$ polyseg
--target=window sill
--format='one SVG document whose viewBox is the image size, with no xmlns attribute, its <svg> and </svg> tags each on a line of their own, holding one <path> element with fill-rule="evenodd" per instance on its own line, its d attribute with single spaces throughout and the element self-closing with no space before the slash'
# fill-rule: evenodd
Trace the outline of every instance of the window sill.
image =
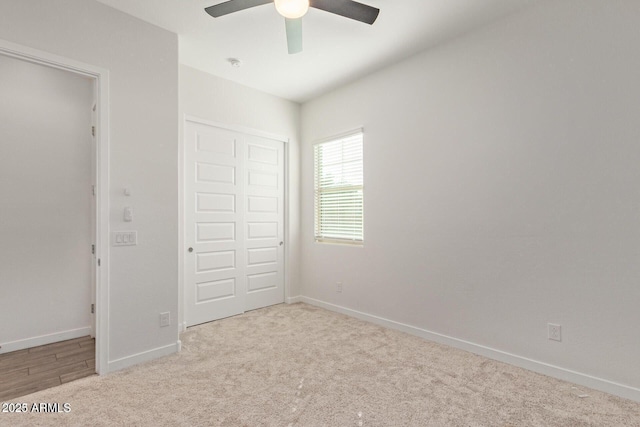
<svg viewBox="0 0 640 427">
<path fill-rule="evenodd" d="M 363 241 L 352 241 L 333 239 L 315 239 L 315 243 L 322 244 L 336 245 L 340 246 L 351 247 L 357 247 L 361 248 L 365 245 Z"/>
</svg>

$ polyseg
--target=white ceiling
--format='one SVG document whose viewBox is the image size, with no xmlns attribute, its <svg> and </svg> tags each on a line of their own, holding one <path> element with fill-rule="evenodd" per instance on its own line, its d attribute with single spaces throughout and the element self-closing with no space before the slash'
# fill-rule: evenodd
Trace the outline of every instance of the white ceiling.
<svg viewBox="0 0 640 427">
<path fill-rule="evenodd" d="M 358 0 L 381 9 L 378 20 L 371 26 L 312 8 L 303 19 L 304 52 L 293 55 L 287 54 L 284 20 L 271 4 L 264 5 L 214 19 L 203 10 L 223 0 L 97 0 L 100 2 L 178 34 L 181 63 L 265 92 L 298 102 L 303 102 L 331 89 L 456 36 L 480 27 L 524 7 L 537 0 Z M 227 58 L 238 58 L 243 62 L 240 68 L 231 68 Z"/>
</svg>

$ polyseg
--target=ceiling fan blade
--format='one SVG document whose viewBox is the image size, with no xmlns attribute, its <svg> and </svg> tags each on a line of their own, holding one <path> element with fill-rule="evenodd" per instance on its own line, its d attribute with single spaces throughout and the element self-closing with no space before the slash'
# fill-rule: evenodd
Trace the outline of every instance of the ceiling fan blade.
<svg viewBox="0 0 640 427">
<path fill-rule="evenodd" d="M 293 19 L 285 18 L 286 29 L 288 50 L 288 54 L 294 54 L 298 53 L 302 51 L 302 18 Z"/>
<path fill-rule="evenodd" d="M 235 12 L 242 10 L 269 3 L 273 3 L 273 0 L 230 0 L 225 2 L 218 4 L 205 8 L 205 11 L 210 15 L 215 18 Z"/>
<path fill-rule="evenodd" d="M 365 23 L 372 25 L 376 20 L 380 11 L 380 9 L 350 0 L 310 0 L 310 6 L 319 9 L 339 15 Z"/>
</svg>

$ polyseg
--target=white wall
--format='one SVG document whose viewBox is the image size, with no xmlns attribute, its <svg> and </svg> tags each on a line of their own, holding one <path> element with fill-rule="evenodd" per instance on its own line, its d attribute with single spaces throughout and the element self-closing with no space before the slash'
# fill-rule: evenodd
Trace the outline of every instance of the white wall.
<svg viewBox="0 0 640 427">
<path fill-rule="evenodd" d="M 109 70 L 110 88 L 110 227 L 111 231 L 132 229 L 138 231 L 139 246 L 111 248 L 110 255 L 108 358 L 112 369 L 175 350 L 177 341 L 178 247 L 178 44 L 176 35 L 93 1 L 81 0 L 24 0 L 0 2 L 0 39 L 37 49 Z M 173 313 L 173 327 L 159 328 L 159 313 L 166 311 Z M 134 209 L 134 222 L 123 223 L 122 212 L 127 204 Z M 133 196 L 125 197 L 122 190 L 130 187 Z"/>
<path fill-rule="evenodd" d="M 286 257 L 285 261 L 286 279 L 285 287 L 286 299 L 300 295 L 299 282 L 300 248 L 299 244 L 300 170 L 299 138 L 300 108 L 299 104 L 261 92 L 189 67 L 180 65 L 180 124 L 182 130 L 184 115 L 191 116 L 220 124 L 265 132 L 290 139 L 287 145 L 288 158 L 287 181 L 289 198 L 287 215 L 288 225 L 286 232 L 287 245 L 285 249 Z"/>
<path fill-rule="evenodd" d="M 417 327 L 489 348 L 486 353 L 586 383 L 640 400 L 640 309 L 640 166 L 640 107 L 640 56 L 637 49 L 640 3 L 634 0 L 569 0 L 542 2 L 530 10 L 412 58 L 303 105 L 302 112 L 302 292 L 308 301 L 327 303 Z M 365 244 L 363 249 L 313 243 L 313 185 L 312 142 L 362 125 L 365 130 Z M 562 343 L 547 340 L 547 322 L 562 324 Z M 336 294 L 335 281 L 343 281 L 344 293 Z M 527 358 L 564 369 L 549 368 L 520 358 Z"/>
<path fill-rule="evenodd" d="M 0 344 L 2 353 L 45 343 L 90 334 L 91 272 L 91 136 L 91 111 L 93 104 L 93 82 L 86 77 L 0 55 L 0 188 L 1 202 L 0 231 Z"/>
</svg>

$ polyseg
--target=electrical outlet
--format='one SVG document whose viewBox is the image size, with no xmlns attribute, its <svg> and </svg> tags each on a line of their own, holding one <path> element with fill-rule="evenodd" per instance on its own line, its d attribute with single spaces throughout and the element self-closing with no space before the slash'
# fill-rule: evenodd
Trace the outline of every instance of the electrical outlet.
<svg viewBox="0 0 640 427">
<path fill-rule="evenodd" d="M 556 324 L 548 323 L 548 339 L 551 340 L 558 341 L 562 341 L 561 332 L 561 325 Z"/>
<path fill-rule="evenodd" d="M 165 313 L 160 313 L 160 326 L 162 327 L 169 326 L 171 322 L 170 317 L 170 312 L 163 312 Z"/>
<path fill-rule="evenodd" d="M 338 293 L 342 293 L 343 287 L 343 286 L 342 282 L 337 282 L 336 285 L 336 292 Z"/>
</svg>

